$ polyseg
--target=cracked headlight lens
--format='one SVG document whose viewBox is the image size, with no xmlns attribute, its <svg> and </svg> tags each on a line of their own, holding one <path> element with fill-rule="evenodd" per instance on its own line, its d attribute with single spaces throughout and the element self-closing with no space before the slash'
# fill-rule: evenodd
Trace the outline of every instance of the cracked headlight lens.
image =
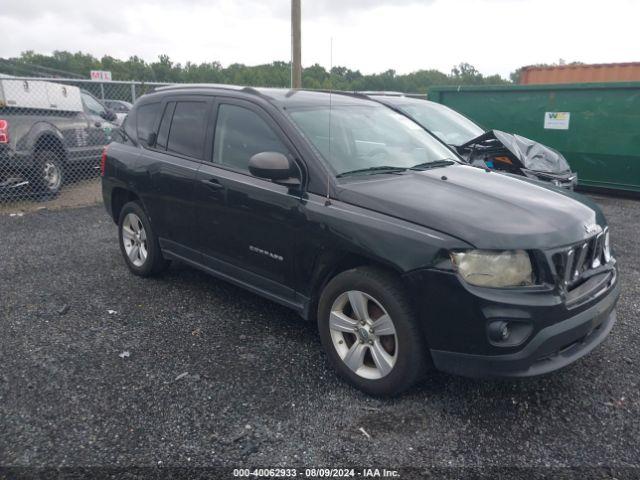
<svg viewBox="0 0 640 480">
<path fill-rule="evenodd" d="M 455 267 L 464 280 L 472 285 L 498 288 L 502 287 L 529 286 L 534 284 L 533 271 L 531 261 L 527 252 L 523 250 L 502 251 L 472 250 L 463 252 L 451 252 L 451 258 Z"/>
</svg>

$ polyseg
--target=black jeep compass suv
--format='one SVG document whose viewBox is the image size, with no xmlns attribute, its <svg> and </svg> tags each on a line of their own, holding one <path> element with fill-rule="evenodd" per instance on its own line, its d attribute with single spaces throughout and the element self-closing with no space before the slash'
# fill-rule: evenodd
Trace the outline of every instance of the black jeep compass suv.
<svg viewBox="0 0 640 480">
<path fill-rule="evenodd" d="M 323 347 L 338 373 L 365 392 L 378 395 L 401 393 L 423 376 L 428 367 L 469 376 L 530 376 L 554 371 L 582 357 L 603 341 L 614 324 L 619 285 L 606 221 L 598 207 L 585 197 L 538 182 L 463 164 L 457 154 L 411 120 L 378 103 L 350 95 L 302 91 L 189 85 L 162 88 L 139 99 L 102 158 L 104 204 L 119 228 L 120 248 L 131 272 L 143 276 L 160 273 L 173 260 L 179 260 L 294 309 L 305 319 L 317 322 Z"/>
</svg>

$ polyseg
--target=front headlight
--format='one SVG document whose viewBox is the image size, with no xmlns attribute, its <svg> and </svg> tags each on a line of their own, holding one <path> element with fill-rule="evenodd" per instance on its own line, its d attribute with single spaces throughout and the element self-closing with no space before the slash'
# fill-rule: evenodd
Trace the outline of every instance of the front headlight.
<svg viewBox="0 0 640 480">
<path fill-rule="evenodd" d="M 473 285 L 488 287 L 502 287 L 525 286 L 533 285 L 534 281 L 531 261 L 527 252 L 522 250 L 506 251 L 471 250 L 463 252 L 451 252 L 451 259 L 459 274 L 463 277 L 465 281 Z"/>
</svg>

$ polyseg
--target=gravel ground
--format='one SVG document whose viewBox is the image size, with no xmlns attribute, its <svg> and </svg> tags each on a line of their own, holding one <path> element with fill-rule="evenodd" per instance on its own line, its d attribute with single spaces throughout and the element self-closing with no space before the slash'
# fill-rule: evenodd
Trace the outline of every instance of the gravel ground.
<svg viewBox="0 0 640 480">
<path fill-rule="evenodd" d="M 101 182 L 99 178 L 88 178 L 86 179 L 80 179 L 73 183 L 67 184 L 55 198 L 39 197 L 33 193 L 31 200 L 19 201 L 9 201 L 0 197 L 0 215 L 10 214 L 25 213 L 44 210 L 56 210 L 86 206 L 95 205 L 102 202 Z"/>
<path fill-rule="evenodd" d="M 162 278 L 145 280 L 130 275 L 119 255 L 115 227 L 101 207 L 34 212 L 19 216 L 0 215 L 0 465 L 23 466 L 286 466 L 536 466 L 640 466 L 640 326 L 637 319 L 640 312 L 640 201 L 596 196 L 610 220 L 624 290 L 618 309 L 618 323 L 607 341 L 584 359 L 557 373 L 540 378 L 510 381 L 478 381 L 434 373 L 427 381 L 398 400 L 371 399 L 338 380 L 328 367 L 315 328 L 282 307 L 184 266 L 175 266 Z"/>
</svg>

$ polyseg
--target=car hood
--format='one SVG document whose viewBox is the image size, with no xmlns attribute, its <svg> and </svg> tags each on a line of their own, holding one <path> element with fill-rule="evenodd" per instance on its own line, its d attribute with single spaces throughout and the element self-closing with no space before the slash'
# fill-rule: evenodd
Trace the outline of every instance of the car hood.
<svg viewBox="0 0 640 480">
<path fill-rule="evenodd" d="M 598 224 L 603 229 L 607 224 L 599 208 L 589 199 L 581 195 L 520 177 L 493 172 L 470 166 L 456 164 L 451 166 L 423 171 L 410 171 L 397 175 L 381 175 L 351 178 L 349 182 L 341 185 L 338 194 L 340 200 L 427 227 L 456 237 L 481 249 L 545 249 L 567 245 L 587 238 L 594 233 L 587 233 L 588 227 Z"/>
<path fill-rule="evenodd" d="M 492 139 L 499 141 L 515 158 L 521 162 L 524 168 L 538 172 L 553 173 L 564 173 L 570 171 L 570 167 L 567 161 L 563 155 L 557 151 L 540 143 L 534 141 L 516 134 L 507 133 L 499 130 L 491 130 L 459 147 L 465 149 Z"/>
</svg>

